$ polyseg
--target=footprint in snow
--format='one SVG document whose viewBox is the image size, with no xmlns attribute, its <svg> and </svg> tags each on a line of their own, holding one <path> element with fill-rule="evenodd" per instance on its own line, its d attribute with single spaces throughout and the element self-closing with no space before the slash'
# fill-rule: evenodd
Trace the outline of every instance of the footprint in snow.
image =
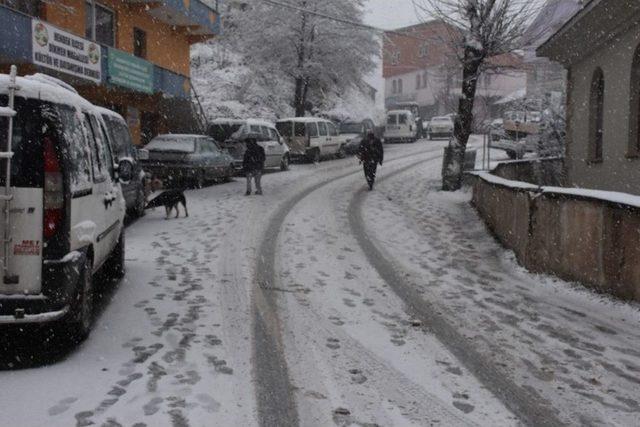
<svg viewBox="0 0 640 427">
<path fill-rule="evenodd" d="M 160 410 L 160 406 L 159 406 L 163 401 L 163 399 L 159 397 L 154 397 L 156 398 L 151 399 L 148 403 L 143 406 L 143 410 L 145 415 L 148 416 L 154 415 L 156 413 Z"/>
<path fill-rule="evenodd" d="M 75 397 L 69 397 L 59 401 L 55 406 L 49 408 L 48 413 L 51 416 L 59 415 L 67 411 L 73 403 L 74 403 L 79 399 Z"/>
<path fill-rule="evenodd" d="M 331 349 L 334 350 L 341 348 L 340 344 L 339 343 L 340 340 L 335 338 L 328 338 L 327 341 L 326 346 Z"/>
</svg>

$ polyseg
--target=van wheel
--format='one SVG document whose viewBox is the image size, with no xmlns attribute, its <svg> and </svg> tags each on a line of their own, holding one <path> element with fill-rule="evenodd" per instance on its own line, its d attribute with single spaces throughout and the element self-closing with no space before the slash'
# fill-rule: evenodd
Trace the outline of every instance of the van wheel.
<svg viewBox="0 0 640 427">
<path fill-rule="evenodd" d="M 288 155 L 284 155 L 281 161 L 281 163 L 280 167 L 281 171 L 288 171 L 289 169 L 290 160 Z"/>
<path fill-rule="evenodd" d="M 123 230 L 120 235 L 117 243 L 109 257 L 107 261 L 106 267 L 106 271 L 109 277 L 113 279 L 120 279 L 124 277 L 125 273 L 125 235 Z"/>
<path fill-rule="evenodd" d="M 340 159 L 342 159 L 346 158 L 346 154 L 345 149 L 343 145 L 341 145 L 337 153 L 337 157 Z"/>
<path fill-rule="evenodd" d="M 145 215 L 145 201 L 144 190 L 139 190 L 138 193 L 135 206 L 134 211 L 135 216 L 139 218 Z"/>
<path fill-rule="evenodd" d="M 86 339 L 90 333 L 93 320 L 93 286 L 92 263 L 90 258 L 86 255 L 84 265 L 79 280 L 79 287 L 76 299 L 72 304 L 67 326 L 67 331 L 71 339 L 78 343 Z"/>
<path fill-rule="evenodd" d="M 321 159 L 320 150 L 318 149 L 314 149 L 310 156 L 311 163 L 320 163 Z"/>
</svg>

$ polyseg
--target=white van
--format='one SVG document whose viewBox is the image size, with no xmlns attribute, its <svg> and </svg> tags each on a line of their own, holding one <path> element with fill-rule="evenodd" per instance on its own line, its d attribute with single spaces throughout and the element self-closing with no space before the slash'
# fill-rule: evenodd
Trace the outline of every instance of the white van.
<svg viewBox="0 0 640 427">
<path fill-rule="evenodd" d="M 67 85 L 47 76 L 37 75 L 24 78 L 0 74 L 0 144 L 0 238 L 5 243 L 0 245 L 0 325 L 62 321 L 70 335 L 79 341 L 89 335 L 93 314 L 93 275 L 104 266 L 112 276 L 122 276 L 124 272 L 124 231 L 125 203 L 118 177 L 125 182 L 132 178 L 133 165 L 127 159 L 115 164 L 104 121 L 97 109 Z M 10 164 L 10 182 L 6 182 L 6 172 Z M 13 131 L 10 138 L 7 131 L 11 127 Z M 6 219 L 5 209 L 11 213 Z M 15 105 L 11 100 L 15 92 Z"/>
<path fill-rule="evenodd" d="M 258 144 L 264 148 L 266 157 L 265 162 L 265 168 L 279 168 L 283 171 L 289 170 L 289 149 L 276 129 L 275 125 L 268 121 L 257 119 L 229 119 L 222 118 L 212 121 L 209 127 L 208 135 L 215 139 L 222 148 L 226 149 L 234 159 L 234 168 L 238 171 L 242 169 L 243 158 L 246 147 L 245 141 L 247 137 L 253 137 L 258 140 Z"/>
<path fill-rule="evenodd" d="M 384 134 L 384 139 L 386 143 L 401 142 L 415 142 L 419 137 L 419 131 L 414 114 L 409 110 L 392 110 L 387 112 L 386 124 Z"/>
<path fill-rule="evenodd" d="M 290 156 L 292 159 L 299 158 L 307 159 L 315 163 L 320 162 L 323 157 L 334 155 L 341 157 L 345 157 L 344 146 L 345 142 L 339 137 L 339 133 L 337 128 L 331 121 L 320 118 L 309 117 L 291 118 L 276 121 L 276 127 L 290 149 Z"/>
</svg>

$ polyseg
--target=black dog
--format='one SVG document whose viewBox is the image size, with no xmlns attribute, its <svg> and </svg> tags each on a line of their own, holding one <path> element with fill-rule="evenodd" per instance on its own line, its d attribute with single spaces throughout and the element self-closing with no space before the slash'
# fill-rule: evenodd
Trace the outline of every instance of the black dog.
<svg viewBox="0 0 640 427">
<path fill-rule="evenodd" d="M 146 205 L 145 209 L 149 209 L 164 206 L 166 211 L 166 219 L 169 219 L 171 213 L 175 208 L 176 214 L 175 218 L 179 217 L 179 204 L 183 205 L 185 212 L 185 217 L 189 217 L 187 207 L 186 198 L 183 191 L 175 189 L 173 190 L 168 190 L 163 192 L 153 199 Z"/>
</svg>

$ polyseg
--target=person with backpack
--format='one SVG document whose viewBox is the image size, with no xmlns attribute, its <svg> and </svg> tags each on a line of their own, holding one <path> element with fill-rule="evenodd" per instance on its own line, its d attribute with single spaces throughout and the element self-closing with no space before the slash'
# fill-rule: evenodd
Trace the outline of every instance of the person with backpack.
<svg viewBox="0 0 640 427">
<path fill-rule="evenodd" d="M 264 148 L 258 145 L 256 138 L 251 137 L 246 139 L 246 150 L 243 159 L 243 169 L 246 175 L 247 183 L 246 196 L 252 195 L 252 180 L 255 180 L 256 191 L 255 195 L 262 195 L 261 178 L 264 167 L 266 157 Z"/>
<path fill-rule="evenodd" d="M 382 143 L 379 139 L 375 137 L 374 133 L 370 131 L 360 144 L 358 152 L 358 157 L 363 167 L 366 180 L 369 187 L 370 192 L 373 188 L 377 171 L 377 166 L 383 164 L 384 152 Z"/>
</svg>

